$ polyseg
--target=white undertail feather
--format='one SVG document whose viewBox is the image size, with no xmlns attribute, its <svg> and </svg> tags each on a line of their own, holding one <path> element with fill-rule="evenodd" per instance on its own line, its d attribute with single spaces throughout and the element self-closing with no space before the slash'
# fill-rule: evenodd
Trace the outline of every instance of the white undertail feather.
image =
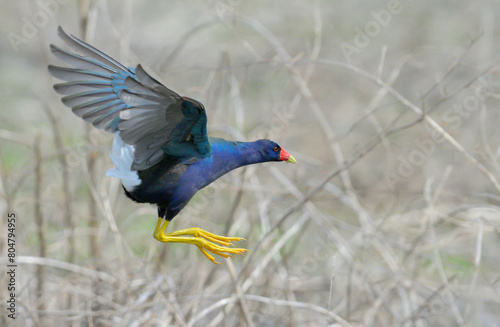
<svg viewBox="0 0 500 327">
<path fill-rule="evenodd" d="M 140 185 L 141 181 L 138 175 L 137 171 L 132 170 L 131 167 L 133 163 L 134 150 L 134 146 L 124 143 L 124 142 L 119 135 L 119 132 L 114 134 L 114 138 L 112 152 L 110 156 L 116 168 L 112 168 L 107 171 L 106 176 L 111 176 L 116 177 L 121 179 L 122 183 L 126 190 L 130 192 L 134 190 L 136 186 Z"/>
</svg>

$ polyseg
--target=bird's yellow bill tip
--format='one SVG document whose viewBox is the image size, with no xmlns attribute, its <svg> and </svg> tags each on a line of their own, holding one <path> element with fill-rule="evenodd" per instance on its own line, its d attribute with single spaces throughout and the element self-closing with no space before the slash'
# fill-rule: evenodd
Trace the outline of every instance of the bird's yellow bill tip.
<svg viewBox="0 0 500 327">
<path fill-rule="evenodd" d="M 297 162 L 295 158 L 291 155 L 290 156 L 286 162 L 296 164 Z"/>
</svg>

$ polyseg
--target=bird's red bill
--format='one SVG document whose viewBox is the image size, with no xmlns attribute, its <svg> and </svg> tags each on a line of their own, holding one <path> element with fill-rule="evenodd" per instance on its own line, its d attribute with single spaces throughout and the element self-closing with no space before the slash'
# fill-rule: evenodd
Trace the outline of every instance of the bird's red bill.
<svg viewBox="0 0 500 327">
<path fill-rule="evenodd" d="M 283 149 L 281 149 L 280 156 L 280 161 L 285 161 L 291 163 L 296 163 L 296 162 L 295 158 Z"/>
</svg>

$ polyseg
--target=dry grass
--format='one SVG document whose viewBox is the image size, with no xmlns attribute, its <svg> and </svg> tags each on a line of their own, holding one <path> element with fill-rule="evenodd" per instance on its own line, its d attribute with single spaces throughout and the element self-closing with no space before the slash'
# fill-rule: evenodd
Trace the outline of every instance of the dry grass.
<svg viewBox="0 0 500 327">
<path fill-rule="evenodd" d="M 17 213 L 17 320 L 11 320 L 2 306 L 0 326 L 29 326 L 499 326 L 500 216 L 499 155 L 500 151 L 498 54 L 500 47 L 495 19 L 500 13 L 500 6 L 491 2 L 403 2 L 393 9 L 388 1 L 307 2 L 218 0 L 214 1 L 83 1 L 54 5 L 42 8 L 36 1 L 2 2 L 1 76 L 0 169 L 3 217 L 0 224 L 1 274 L 6 270 L 6 212 Z M 297 158 L 298 165 L 264 164 L 234 171 L 200 192 L 172 223 L 171 230 L 198 226 L 215 233 L 242 236 L 252 253 L 213 266 L 194 246 L 157 243 L 152 237 L 157 209 L 126 200 L 118 180 L 103 176 L 111 164 L 107 154 L 113 137 L 89 128 L 60 103 L 47 70 L 50 43 L 62 44 L 56 37 L 57 24 L 72 34 L 82 36 L 99 48 L 130 66 L 140 62 L 174 91 L 200 99 L 208 109 L 210 134 L 238 140 L 273 138 Z M 5 300 L 9 293 L 1 277 L 0 293 Z M 30 35 L 25 24 L 40 19 Z M 25 38 L 13 46 L 12 33 Z M 370 36 L 360 37 L 358 31 L 367 28 Z M 346 57 L 342 48 L 353 51 Z"/>
</svg>

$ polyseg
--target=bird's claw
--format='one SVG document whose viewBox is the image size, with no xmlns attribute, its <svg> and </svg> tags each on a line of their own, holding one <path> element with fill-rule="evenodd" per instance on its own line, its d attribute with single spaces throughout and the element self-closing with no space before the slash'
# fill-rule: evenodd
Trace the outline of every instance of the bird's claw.
<svg viewBox="0 0 500 327">
<path fill-rule="evenodd" d="M 199 240 L 197 246 L 206 257 L 215 264 L 221 264 L 218 262 L 216 262 L 214 257 L 207 252 L 207 250 L 214 254 L 221 256 L 225 258 L 234 257 L 230 254 L 241 254 L 245 252 L 250 252 L 249 250 L 242 248 L 236 248 L 233 244 L 229 243 L 234 248 L 223 247 L 216 244 L 210 242 L 201 238 L 194 238 Z"/>
</svg>

